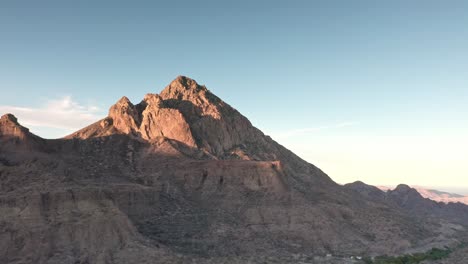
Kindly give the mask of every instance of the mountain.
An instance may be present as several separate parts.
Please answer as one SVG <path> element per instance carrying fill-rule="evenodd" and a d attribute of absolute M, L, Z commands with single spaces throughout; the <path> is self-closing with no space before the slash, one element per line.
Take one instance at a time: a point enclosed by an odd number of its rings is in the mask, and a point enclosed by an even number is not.
<path fill-rule="evenodd" d="M 17 119 L 14 115 L 10 114 L 6 114 L 0 117 L 0 138 L 3 148 L 14 148 L 31 149 L 36 148 L 44 144 L 45 140 L 31 133 L 28 128 L 26 128 L 19 124 Z"/>
<path fill-rule="evenodd" d="M 203 86 L 184 76 L 179 76 L 158 94 L 148 94 L 136 105 L 124 96 L 111 107 L 107 117 L 61 139 L 47 140 L 34 135 L 20 125 L 13 115 L 3 115 L 0 124 L 0 258 L 7 263 L 284 263 L 315 260 L 329 254 L 335 256 L 333 263 L 346 263 L 351 255 L 372 256 L 421 250 L 427 247 L 457 244 L 462 240 L 468 223 L 462 218 L 452 220 L 444 215 L 428 213 L 422 216 L 413 213 L 396 199 L 391 203 L 386 202 L 389 195 L 364 185 L 359 189 L 338 185 L 321 170 L 298 157 L 253 126 L 248 119 Z M 419 200 L 418 196 L 401 192 L 401 196 Z"/>
<path fill-rule="evenodd" d="M 346 184 L 344 187 L 358 192 L 369 199 L 373 199 L 397 208 L 415 216 L 416 217 L 435 217 L 441 219 L 445 219 L 454 223 L 464 224 L 468 222 L 468 206 L 461 203 L 450 203 L 438 202 L 423 196 L 418 189 L 402 184 L 398 185 L 395 189 L 386 189 L 382 190 L 381 187 L 377 187 L 365 184 L 365 183 L 359 181 L 354 183 Z"/>
<path fill-rule="evenodd" d="M 462 203 L 466 205 L 468 205 L 468 196 L 466 196 L 458 194 L 446 192 L 433 189 L 429 189 L 424 187 L 418 186 L 411 186 L 411 188 L 415 189 L 422 197 L 430 199 L 437 202 L 442 202 L 447 204 L 450 203 Z M 386 186 L 377 186 L 380 190 L 385 191 L 389 191 L 393 189 L 393 188 Z"/>
<path fill-rule="evenodd" d="M 451 203 L 462 203 L 468 205 L 468 196 L 465 196 L 453 193 L 445 192 L 432 189 L 430 189 L 418 186 L 412 186 L 412 188 L 416 189 L 422 196 L 438 202 Z"/>

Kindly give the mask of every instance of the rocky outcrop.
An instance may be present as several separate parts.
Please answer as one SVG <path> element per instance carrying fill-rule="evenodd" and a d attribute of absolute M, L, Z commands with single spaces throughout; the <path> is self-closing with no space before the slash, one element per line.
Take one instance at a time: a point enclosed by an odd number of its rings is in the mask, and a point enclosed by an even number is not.
<path fill-rule="evenodd" d="M 161 137 L 180 142 L 190 148 L 198 149 L 217 159 L 268 160 L 282 160 L 287 169 L 300 171 L 306 169 L 308 174 L 316 174 L 318 180 L 332 181 L 327 177 L 318 176 L 324 174 L 316 167 L 305 162 L 300 158 L 274 141 L 252 125 L 249 120 L 229 105 L 212 93 L 204 86 L 187 77 L 179 76 L 174 80 L 159 94 L 147 94 L 139 104 L 133 105 L 125 96 L 110 108 L 108 117 L 79 131 L 65 138 L 84 139 L 107 136 L 117 133 L 128 135 L 149 142 L 157 140 Z"/>
<path fill-rule="evenodd" d="M 26 149 L 31 150 L 33 149 L 44 148 L 45 141 L 37 136 L 31 133 L 29 129 L 19 124 L 17 119 L 14 115 L 10 114 L 4 114 L 0 119 L 0 143 L 4 149 Z M 0 159 L 4 154 L 5 153 L 0 153 Z"/>
<path fill-rule="evenodd" d="M 14 115 L 10 114 L 6 114 L 0 117 L 0 136 L 6 137 L 7 136 L 18 138 L 18 139 L 23 140 L 24 140 L 31 135 L 30 134 L 29 129 L 28 129 L 24 127 L 19 124 L 17 119 Z"/>
<path fill-rule="evenodd" d="M 197 147 L 195 140 L 192 135 L 191 128 L 184 116 L 178 109 L 168 107 L 159 95 L 155 94 L 147 94 L 139 104 L 133 105 L 127 97 L 123 97 L 115 104 L 110 108 L 108 117 L 67 137 L 85 139 L 93 137 L 100 137 L 109 135 L 113 133 L 120 133 L 149 141 L 162 137 L 175 140 L 185 144 L 190 147 Z"/>
<path fill-rule="evenodd" d="M 250 145 L 257 144 L 260 148 L 258 153 L 254 153 L 260 158 L 264 158 L 267 151 L 262 149 L 267 143 L 264 134 L 260 131 L 254 128 L 247 118 L 246 118 L 230 106 L 209 91 L 206 87 L 198 85 L 195 81 L 187 77 L 179 76 L 169 85 L 160 94 L 170 107 L 178 109 L 186 116 L 194 135 L 198 140 L 199 146 L 216 156 L 221 156 L 225 155 L 234 148 L 240 146 L 244 146 L 249 149 L 256 148 Z M 277 157 L 268 157 L 274 159 Z"/>
<path fill-rule="evenodd" d="M 185 144 L 190 147 L 196 147 L 196 143 L 192 135 L 190 125 L 186 122 L 185 118 L 179 110 L 165 107 L 162 99 L 156 94 L 147 94 L 141 104 L 146 106 L 142 112 L 142 122 L 139 131 L 143 138 L 149 140 L 160 137 L 164 137 L 176 140 Z"/>
<path fill-rule="evenodd" d="M 382 202 L 386 200 L 386 193 L 374 186 L 365 184 L 364 182 L 360 181 L 356 181 L 356 182 L 345 184 L 344 187 L 355 191 L 366 197 L 368 200 L 382 201 Z"/>
<path fill-rule="evenodd" d="M 118 208 L 117 204 L 121 202 L 119 195 L 121 193 L 133 192 L 137 193 L 145 191 L 138 188 L 127 188 L 126 192 L 116 192 L 94 187 L 83 189 L 77 187 L 36 192 L 31 192 L 24 195 L 22 199 L 16 199 L 12 194 L 0 196 L 0 220 L 2 231 L 0 235 L 0 249 L 1 263 L 129 263 L 149 263 L 148 258 L 156 259 L 160 263 L 174 263 L 177 259 L 162 245 L 148 244 L 138 232 L 126 213 Z"/>
<path fill-rule="evenodd" d="M 136 134 L 141 123 L 141 116 L 137 109 L 137 107 L 132 104 L 128 98 L 124 96 L 115 104 L 110 108 L 108 117 L 112 120 L 112 125 L 118 130 L 125 134 Z"/>

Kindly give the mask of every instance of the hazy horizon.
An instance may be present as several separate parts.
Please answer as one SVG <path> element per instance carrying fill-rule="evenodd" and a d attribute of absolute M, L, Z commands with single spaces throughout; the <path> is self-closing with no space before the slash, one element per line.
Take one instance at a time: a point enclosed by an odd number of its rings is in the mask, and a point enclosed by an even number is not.
<path fill-rule="evenodd" d="M 81 2 L 50 1 L 32 2 L 26 7 L 18 1 L 0 3 L 0 30 L 2 34 L 0 70 L 0 114 L 13 113 L 23 125 L 41 137 L 52 138 L 64 136 L 105 116 L 109 107 L 125 94 L 136 104 L 147 93 L 158 93 L 179 74 L 193 78 L 245 115 L 256 127 L 309 162 L 319 167 L 335 181 L 342 184 L 359 180 L 374 185 L 419 185 L 468 195 L 468 182 L 463 180 L 468 174 L 468 124 L 467 53 L 468 39 L 468 3 L 461 1 L 398 1 L 386 2 L 364 1 L 301 1 L 285 3 L 279 1 L 222 3 L 215 1 L 164 3 L 144 2 L 137 5 L 121 1 Z"/>
<path fill-rule="evenodd" d="M 468 196 L 468 190 L 467 188 L 451 187 L 430 186 L 419 185 L 408 185 L 413 188 L 418 187 L 429 190 L 434 190 L 446 192 L 453 194 L 465 195 Z M 378 187 L 387 187 L 390 189 L 394 189 L 398 186 L 396 185 L 375 185 Z"/>

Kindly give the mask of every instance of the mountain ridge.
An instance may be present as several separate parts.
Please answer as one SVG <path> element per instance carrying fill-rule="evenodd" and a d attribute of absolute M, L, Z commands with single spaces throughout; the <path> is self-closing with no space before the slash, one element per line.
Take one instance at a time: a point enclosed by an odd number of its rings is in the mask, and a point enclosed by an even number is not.
<path fill-rule="evenodd" d="M 0 145 L 0 235 L 0 245 L 9 245 L 8 250 L 0 247 L 0 258 L 12 263 L 144 263 L 156 260 L 160 263 L 205 263 L 212 259 L 229 263 L 242 263 L 250 259 L 261 263 L 272 258 L 283 263 L 295 263 L 294 254 L 302 254 L 311 258 L 328 254 L 345 256 L 395 254 L 430 246 L 452 245 L 461 241 L 465 227 L 431 214 L 423 218 L 411 214 L 403 207 L 394 206 L 337 184 L 328 175 L 285 148 L 256 128 L 239 112 L 190 78 L 179 76 L 158 94 L 147 94 L 140 103 L 134 104 L 124 96 L 110 108 L 108 116 L 62 139 L 46 140 L 27 134 L 39 143 L 21 149 L 22 140 Z M 10 131 L 11 116 L 7 116 L 9 121 L 1 124 L 0 131 Z M 450 231 L 453 226 L 459 229 L 458 233 Z M 0 134 L 1 141 L 10 139 Z"/>
<path fill-rule="evenodd" d="M 156 140 L 160 137 L 171 139 L 183 144 L 188 148 L 201 150 L 207 156 L 217 159 L 272 160 L 287 159 L 292 163 L 290 167 L 308 167 L 312 170 L 319 171 L 315 166 L 306 162 L 276 142 L 252 125 L 248 119 L 243 116 L 236 110 L 212 93 L 204 86 L 185 76 L 178 76 L 158 94 L 147 94 L 141 102 L 135 105 L 124 95 L 117 103 L 110 107 L 108 116 L 97 122 L 66 137 L 66 139 L 80 138 L 85 139 L 92 137 L 107 136 L 117 132 L 147 141 Z"/>
<path fill-rule="evenodd" d="M 371 199 L 377 199 L 392 206 L 400 208 L 410 213 L 421 216 L 429 216 L 431 215 L 460 223 L 468 222 L 468 207 L 460 202 L 452 203 L 445 203 L 441 201 L 437 201 L 429 198 L 422 195 L 419 190 L 408 185 L 404 184 L 399 184 L 396 188 L 388 190 L 382 190 L 381 188 L 363 183 L 363 182 L 358 181 L 353 183 L 347 184 L 343 187 L 354 190 L 366 196 Z"/>
<path fill-rule="evenodd" d="M 442 202 L 447 204 L 450 203 L 460 203 L 467 204 L 468 206 L 468 196 L 463 195 L 451 192 L 441 191 L 437 190 L 433 188 L 429 188 L 415 185 L 417 186 L 412 186 L 410 187 L 414 189 L 424 197 L 438 202 Z M 391 187 L 383 186 L 376 186 L 380 189 L 384 191 L 392 190 L 392 188 Z"/>

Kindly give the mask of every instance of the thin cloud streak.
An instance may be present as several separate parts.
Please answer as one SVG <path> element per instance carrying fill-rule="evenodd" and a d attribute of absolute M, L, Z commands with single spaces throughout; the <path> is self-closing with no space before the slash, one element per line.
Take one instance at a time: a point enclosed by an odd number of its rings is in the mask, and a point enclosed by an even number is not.
<path fill-rule="evenodd" d="M 46 101 L 46 103 L 41 106 L 35 108 L 12 106 L 0 106 L 0 114 L 11 113 L 16 116 L 21 124 L 27 127 L 41 127 L 74 131 L 100 119 L 103 115 L 100 108 L 92 105 L 84 106 L 73 100 L 71 96 L 66 96 L 62 98 Z"/>

